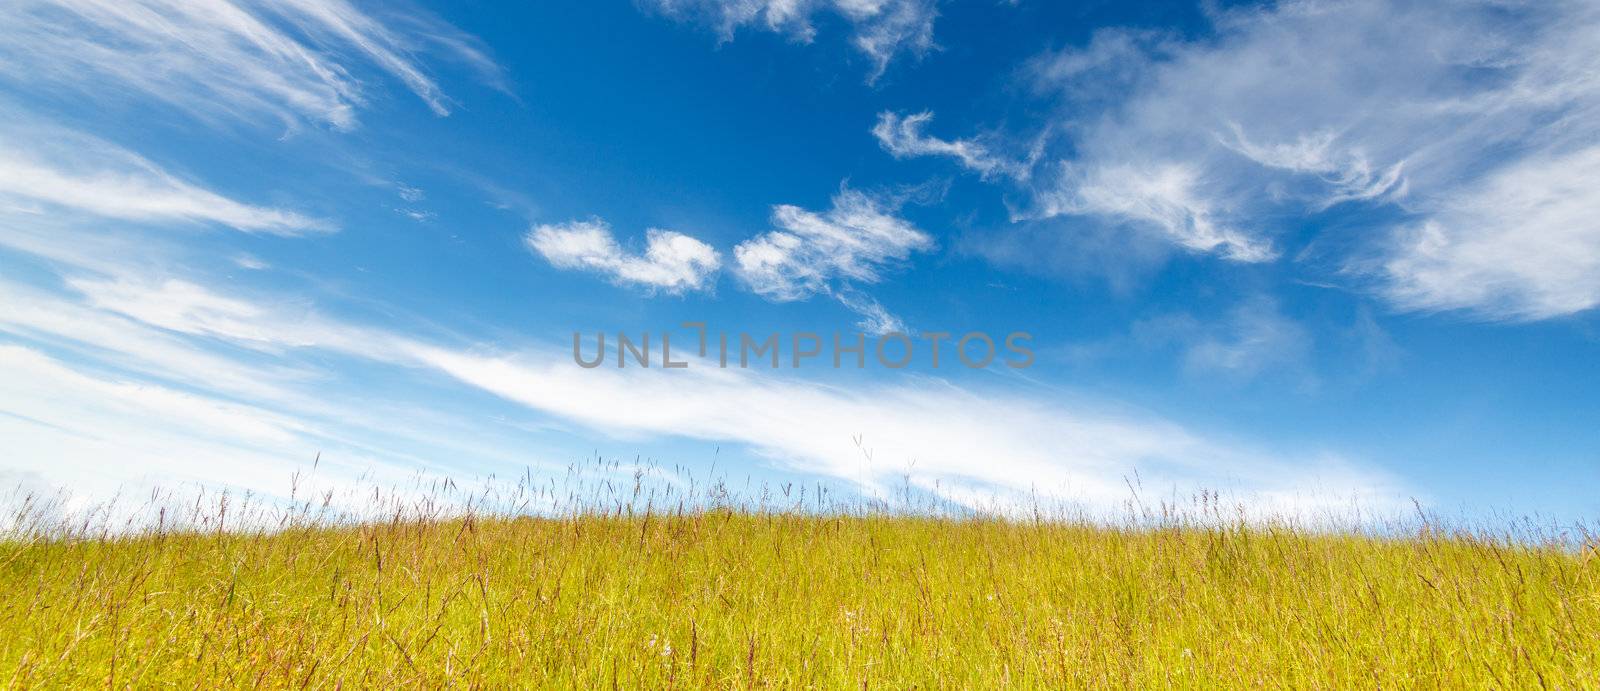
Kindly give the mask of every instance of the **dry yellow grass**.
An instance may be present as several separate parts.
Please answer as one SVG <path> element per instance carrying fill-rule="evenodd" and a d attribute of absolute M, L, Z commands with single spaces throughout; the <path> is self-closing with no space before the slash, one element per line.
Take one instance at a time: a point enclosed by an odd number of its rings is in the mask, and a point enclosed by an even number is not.
<path fill-rule="evenodd" d="M 10 687 L 638 687 L 925 688 L 1031 687 L 1600 688 L 1600 565 L 1592 544 L 1537 544 L 1424 531 L 1383 538 L 1251 524 L 1167 520 L 1168 525 L 1116 526 L 1073 522 L 712 509 L 573 513 L 563 518 L 406 518 L 344 526 L 292 519 L 271 530 L 151 529 L 129 534 L 50 534 L 33 526 L 0 545 L 0 678 Z"/>

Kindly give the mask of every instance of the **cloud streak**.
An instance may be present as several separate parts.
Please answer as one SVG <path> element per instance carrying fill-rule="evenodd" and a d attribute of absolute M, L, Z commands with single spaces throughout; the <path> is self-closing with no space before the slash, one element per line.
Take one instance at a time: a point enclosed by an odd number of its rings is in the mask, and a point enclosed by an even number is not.
<path fill-rule="evenodd" d="M 988 146 L 974 139 L 947 140 L 923 134 L 923 128 L 934 118 L 931 110 L 904 116 L 891 111 L 883 111 L 871 131 L 883 149 L 898 159 L 923 156 L 945 156 L 954 158 L 964 167 L 979 174 L 984 180 L 996 175 L 1006 175 L 1024 182 L 1031 174 L 1032 160 L 1009 160 L 993 153 Z"/>
<path fill-rule="evenodd" d="M 404 18 L 418 38 L 406 35 L 343 0 L 20 0 L 0 6 L 0 23 L 8 27 L 0 40 L 0 77 L 29 86 L 89 93 L 127 90 L 207 117 L 219 114 L 246 119 L 265 113 L 292 128 L 303 119 L 346 131 L 358 125 L 357 111 L 369 98 L 357 68 L 369 65 L 401 82 L 439 116 L 449 115 L 451 102 L 415 56 L 428 43 L 492 77 L 499 72 L 475 40 L 442 23 L 418 15 Z"/>
<path fill-rule="evenodd" d="M 88 474 L 101 457 L 127 459 L 112 477 L 164 471 L 195 478 L 227 479 L 238 486 L 272 486 L 293 465 L 285 461 L 355 434 L 347 426 L 366 417 L 357 409 L 344 418 L 327 382 L 317 382 L 312 396 L 298 376 L 268 375 L 277 393 L 257 396 L 264 404 L 229 404 L 216 389 L 271 373 L 240 358 L 278 364 L 343 356 L 411 375 L 395 379 L 442 377 L 525 409 L 614 437 L 688 439 L 744 446 L 782 469 L 831 477 L 881 495 L 904 476 L 920 488 L 975 507 L 1013 506 L 1034 496 L 1109 511 L 1128 498 L 1124 479 L 1137 470 L 1147 488 L 1183 495 L 1204 488 L 1236 492 L 1261 510 L 1312 511 L 1344 506 L 1355 497 L 1387 502 L 1402 490 L 1393 479 L 1328 453 L 1288 459 L 1238 443 L 1208 437 L 1150 414 L 1087 401 L 1072 403 L 966 388 L 931 378 L 867 384 L 847 390 L 765 370 L 725 370 L 697 360 L 688 370 L 581 369 L 558 347 L 534 346 L 516 350 L 448 346 L 425 338 L 284 309 L 282 296 L 256 298 L 220 293 L 194 283 L 121 277 L 68 279 L 79 298 L 46 297 L 66 305 L 48 313 L 0 310 L 0 331 L 103 349 L 96 360 L 199 384 L 195 393 L 65 361 L 24 345 L 0 345 L 1 392 L 0 424 L 17 443 L 8 450 L 14 466 L 48 474 L 54 466 Z M 255 374 L 209 381 L 163 354 L 193 352 L 222 370 L 255 368 Z M 364 452 L 345 441 L 343 454 L 391 468 L 412 458 L 379 445 Z M 155 458 L 160 451 L 185 450 L 185 463 L 175 466 Z M 374 429 L 391 428 L 407 413 L 388 411 Z M 143 428 L 141 421 L 155 409 L 166 422 Z M 220 325 L 213 315 L 220 304 L 230 319 Z M 116 333 L 146 334 L 139 340 L 110 337 Z"/>
<path fill-rule="evenodd" d="M 291 211 L 242 203 L 185 180 L 138 155 L 96 138 L 56 127 L 0 122 L 0 198 L 16 208 L 42 204 L 53 210 L 67 210 L 132 221 L 182 221 L 220 224 L 243 231 L 287 235 L 334 229 L 329 222 Z"/>

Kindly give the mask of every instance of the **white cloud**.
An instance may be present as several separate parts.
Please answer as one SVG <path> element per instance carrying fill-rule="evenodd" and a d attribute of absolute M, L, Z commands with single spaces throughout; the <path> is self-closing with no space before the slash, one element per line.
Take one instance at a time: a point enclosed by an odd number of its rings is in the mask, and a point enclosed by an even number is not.
<path fill-rule="evenodd" d="M 1000 173 L 1024 181 L 1031 175 L 1031 161 L 1014 161 L 997 156 L 983 144 L 973 139 L 945 140 L 923 134 L 922 129 L 934 116 L 928 111 L 903 116 L 890 111 L 883 111 L 871 131 L 882 147 L 896 158 L 923 156 L 948 156 L 957 159 L 964 167 L 977 173 L 985 179 Z"/>
<path fill-rule="evenodd" d="M 1214 34 L 1193 40 L 1141 31 L 1103 29 L 1087 45 L 1046 55 L 1028 65 L 1038 91 L 1059 106 L 1044 128 L 1056 135 L 1025 189 L 1030 201 L 1017 218 L 1085 217 L 1151 233 L 1187 250 L 1245 262 L 1271 259 L 1288 234 L 1315 223 L 1318 214 L 1342 204 L 1341 214 L 1365 214 L 1367 231 L 1338 262 L 1404 310 L 1463 310 L 1489 318 L 1540 319 L 1594 308 L 1593 261 L 1600 233 L 1590 148 L 1600 139 L 1600 52 L 1593 49 L 1600 26 L 1600 5 L 1584 0 L 1519 3 L 1483 1 L 1410 3 L 1387 0 L 1302 0 L 1214 12 Z M 980 173 L 1001 152 L 916 136 L 915 129 L 901 137 L 905 151 L 952 155 Z"/>
<path fill-rule="evenodd" d="M 389 334 L 354 328 L 288 307 L 299 300 L 253 302 L 203 289 L 190 282 L 121 276 L 100 284 L 79 277 L 68 280 L 90 292 L 76 295 L 26 287 L 0 277 L 0 434 L 9 442 L 0 449 L 0 465 L 42 476 L 81 495 L 102 499 L 117 491 L 148 486 L 173 491 L 192 482 L 282 497 L 294 471 L 305 470 L 316 453 L 325 451 L 319 485 L 367 489 L 402 484 L 418 470 L 445 470 L 458 479 L 498 469 L 545 466 L 538 456 L 519 450 L 517 436 L 481 419 L 456 419 L 445 409 L 387 395 L 379 401 L 363 398 L 364 387 L 346 388 L 337 373 L 326 369 L 328 355 L 364 350 L 363 361 L 395 362 L 397 356 L 383 347 Z M 204 318 L 187 319 L 215 305 L 231 305 L 252 321 L 229 329 L 210 329 Z M 140 307 L 165 302 L 174 306 L 163 312 Z M 258 337 L 263 328 L 280 329 L 270 340 Z M 390 382 L 404 388 L 409 378 L 398 375 Z M 182 291 L 169 290 L 174 282 L 190 286 Z M 108 302 L 102 292 L 122 296 Z"/>
<path fill-rule="evenodd" d="M 408 36 L 341 0 L 20 0 L 1 5 L 0 78 L 47 88 L 67 88 L 98 95 L 107 90 L 128 90 L 206 116 L 222 114 L 241 118 L 265 113 L 291 126 L 304 118 L 345 130 L 357 125 L 356 111 L 366 100 L 356 55 L 400 81 L 440 116 L 450 113 L 450 101 L 415 58 L 423 47 L 440 48 L 494 80 L 499 72 L 473 39 L 438 21 L 415 15 L 396 18 L 413 30 Z"/>
<path fill-rule="evenodd" d="M 1372 495 L 1397 490 L 1391 480 L 1329 457 L 1288 462 L 1199 437 L 1180 427 L 1145 414 L 1068 407 L 1025 397 L 985 394 L 934 381 L 864 386 L 849 392 L 788 377 L 748 371 L 720 370 L 703 360 L 673 379 L 637 370 L 582 370 L 571 365 L 563 352 L 537 351 L 501 356 L 450 350 L 400 338 L 403 356 L 512 401 L 611 433 L 630 432 L 742 443 L 796 469 L 874 485 L 896 476 L 913 463 L 922 482 L 943 481 L 953 489 L 991 490 L 1016 500 L 1031 491 L 1107 506 L 1126 497 L 1124 478 L 1138 466 L 1151 484 L 1172 483 L 1186 492 L 1206 485 L 1286 496 L 1301 493 L 1300 501 L 1340 503 L 1356 492 Z M 863 470 L 855 435 L 865 435 L 878 465 Z"/>
<path fill-rule="evenodd" d="M 1384 294 L 1402 308 L 1425 310 L 1465 309 L 1488 318 L 1522 320 L 1544 319 L 1584 311 L 1600 305 L 1600 145 L 1570 153 L 1530 158 L 1499 170 L 1480 183 L 1438 201 L 1437 210 L 1418 225 L 1398 234 L 1378 269 L 1386 279 Z"/>
<path fill-rule="evenodd" d="M 909 222 L 894 215 L 895 204 L 854 190 L 844 189 L 833 198 L 832 208 L 820 214 L 792 205 L 776 205 L 771 220 L 776 229 L 739 244 L 734 251 L 738 274 L 751 291 L 774 300 L 785 301 L 802 299 L 828 290 L 830 283 L 840 280 L 868 283 L 878 283 L 884 270 L 908 259 L 913 252 L 930 250 L 934 245 L 932 238 Z"/>
<path fill-rule="evenodd" d="M 1201 190 L 1200 172 L 1190 166 L 1177 163 L 1166 163 L 1153 168 L 1128 165 L 1104 165 L 1085 168 L 1064 164 L 1060 187 L 1042 192 L 1038 199 L 1041 214 L 1048 217 L 1064 214 L 1104 216 L 1152 226 L 1175 244 L 1197 252 L 1213 252 L 1239 262 L 1259 262 L 1274 259 L 1277 254 L 1269 242 L 1230 226 L 1231 222 Z"/>
<path fill-rule="evenodd" d="M 857 48 L 871 59 L 874 64 L 867 81 L 874 82 L 883 75 L 891 61 L 901 53 L 921 56 L 934 47 L 933 26 L 937 13 L 933 0 L 836 0 L 837 7 L 858 27 L 852 42 Z"/>
<path fill-rule="evenodd" d="M 912 333 L 903 320 L 891 313 L 874 298 L 853 288 L 844 287 L 831 292 L 840 303 L 860 316 L 857 326 L 864 333 L 870 335 L 881 335 L 895 333 L 908 334 Z"/>
<path fill-rule="evenodd" d="M 22 339 L 53 344 L 84 355 L 109 355 L 123 369 L 149 376 L 172 376 L 185 385 L 207 388 L 258 401 L 284 401 L 291 395 L 281 382 L 306 380 L 311 376 L 302 368 L 246 362 L 196 349 L 181 335 L 195 331 L 169 319 L 157 326 L 89 305 L 96 299 L 91 295 L 65 297 L 0 280 L 0 332 Z"/>
<path fill-rule="evenodd" d="M 262 271 L 271 268 L 269 264 L 253 255 L 247 254 L 240 254 L 233 257 L 232 262 L 239 268 L 249 271 Z"/>
<path fill-rule="evenodd" d="M 221 297 L 193 283 L 176 279 L 168 279 L 157 282 L 134 281 L 126 278 L 112 279 L 68 278 L 66 284 L 83 295 L 88 306 L 122 314 L 148 324 L 184 333 L 221 337 L 264 345 L 280 341 L 286 334 L 265 334 L 257 324 L 261 309 L 249 302 Z"/>
<path fill-rule="evenodd" d="M 1259 511 L 1309 512 L 1346 506 L 1355 496 L 1381 505 L 1403 492 L 1391 477 L 1328 454 L 1282 457 L 1241 443 L 1208 437 L 1156 416 L 1085 398 L 1071 403 L 960 387 L 932 378 L 865 384 L 847 390 L 767 370 L 725 370 L 698 359 L 687 370 L 579 369 L 562 347 L 534 347 L 513 353 L 440 345 L 428 339 L 284 310 L 282 295 L 252 299 L 197 286 L 171 291 L 171 280 L 144 281 L 123 276 L 107 285 L 73 281 L 88 292 L 83 307 L 51 307 L 47 298 L 33 311 L 0 310 L 0 325 L 59 336 L 121 355 L 101 360 L 131 364 L 187 382 L 212 379 L 190 367 L 248 368 L 241 353 L 273 362 L 321 361 L 329 353 L 394 368 L 394 383 L 437 374 L 536 412 L 622 438 L 678 438 L 744 445 L 787 470 L 820 474 L 883 493 L 906 474 L 917 487 L 969 505 L 1028 502 L 1030 497 L 1080 503 L 1090 510 L 1113 510 L 1129 497 L 1124 480 L 1137 470 L 1149 492 L 1181 497 L 1203 488 L 1227 491 Z M 160 475 L 255 488 L 282 488 L 287 473 L 312 450 L 356 434 L 347 427 L 364 419 L 396 439 L 356 457 L 363 463 L 409 462 L 424 450 L 395 451 L 416 439 L 416 422 L 395 430 L 394 419 L 411 419 L 428 408 L 419 401 L 373 415 L 327 401 L 331 388 L 278 377 L 270 381 L 283 388 L 262 398 L 291 409 L 279 413 L 262 404 L 243 404 L 70 364 L 23 346 L 0 346 L 0 427 L 7 434 L 6 466 L 101 488 L 110 480 Z M 484 435 L 483 427 L 459 429 L 456 446 L 421 437 L 422 448 L 443 452 Z M 240 322 L 223 328 L 193 316 L 219 305 Z M 192 336 L 247 347 L 243 350 L 203 347 Z M 169 356 L 186 350 L 206 354 L 191 366 Z M 466 444 L 464 450 L 479 458 L 496 456 Z M 342 443 L 340 458 L 354 453 Z"/>
<path fill-rule="evenodd" d="M 124 483 L 159 477 L 169 484 L 203 481 L 218 485 L 262 489 L 283 487 L 299 456 L 291 451 L 300 429 L 294 420 L 247 405 L 232 404 L 156 385 L 149 382 L 83 372 L 36 351 L 18 346 L 0 344 L 0 431 L 9 441 L 0 453 L 0 465 L 41 474 L 47 481 L 103 498 Z"/>
<path fill-rule="evenodd" d="M 634 285 L 676 293 L 705 288 L 720 266 L 720 257 L 716 250 L 700 240 L 674 231 L 651 228 L 647 230 L 645 253 L 641 256 L 629 255 L 615 240 L 608 225 L 601 219 L 550 225 L 537 225 L 524 236 L 525 245 L 558 268 L 591 271 L 605 275 L 619 284 Z"/>
<path fill-rule="evenodd" d="M 1348 201 L 1380 199 L 1387 196 L 1403 197 L 1407 190 L 1407 183 L 1402 177 L 1404 161 L 1396 162 L 1381 170 L 1375 170 L 1362 151 L 1349 149 L 1335 150 L 1338 134 L 1334 132 L 1303 133 L 1295 141 L 1263 146 L 1252 143 L 1237 125 L 1231 125 L 1232 141 L 1224 140 L 1225 145 L 1260 165 L 1289 172 L 1319 176 L 1330 188 L 1325 199 L 1320 202 L 1319 208 L 1323 209 Z"/>
<path fill-rule="evenodd" d="M 931 237 L 894 213 L 898 204 L 846 188 L 832 199 L 832 208 L 821 214 L 790 205 L 776 205 L 771 220 L 776 229 L 742 242 L 734 250 L 736 273 L 745 287 L 758 295 L 779 302 L 802 300 L 818 294 L 830 295 L 862 316 L 861 329 L 876 334 L 906 330 L 903 322 L 853 285 L 877 283 L 885 271 L 905 262 L 913 252 L 930 250 L 935 246 Z"/>
<path fill-rule="evenodd" d="M 443 430 L 418 407 L 404 408 L 373 400 L 278 412 L 267 406 L 225 400 L 209 393 L 199 393 L 52 357 L 32 348 L 0 343 L 0 435 L 8 441 L 0 451 L 0 464 L 8 475 L 26 477 L 33 490 L 48 497 L 51 487 L 63 488 L 73 505 L 91 507 L 120 498 L 130 503 L 116 508 L 135 514 L 160 508 L 173 498 L 193 506 L 196 495 L 226 490 L 270 501 L 298 491 L 300 500 L 331 501 L 335 510 L 366 517 L 377 513 L 375 490 L 388 495 L 412 488 L 429 471 L 465 484 L 485 457 L 472 440 L 495 431 L 479 424 L 469 429 Z M 499 468 L 538 468 L 541 473 L 558 470 L 524 454 L 491 451 L 487 456 Z M 469 462 L 446 470 L 432 463 L 440 457 Z M 379 446 L 367 446 L 345 435 L 364 435 L 382 440 Z M 239 525 L 250 520 L 246 515 L 230 513 L 230 524 Z M 183 520 L 176 511 L 166 517 L 168 525 Z M 323 458 L 313 471 L 313 458 Z"/>
<path fill-rule="evenodd" d="M 227 296 L 192 281 L 121 273 L 107 277 L 67 276 L 62 283 L 78 293 L 84 305 L 174 333 L 222 341 L 269 354 L 298 349 L 321 349 L 356 353 L 372 359 L 395 359 L 403 346 L 381 331 L 350 326 L 319 314 L 305 300 L 277 299 L 266 305 L 261 301 Z"/>
<path fill-rule="evenodd" d="M 934 47 L 933 25 L 938 13 L 933 0 L 647 0 L 651 4 L 668 16 L 699 21 L 712 25 L 723 41 L 731 41 L 738 30 L 751 26 L 789 35 L 800 41 L 810 43 L 815 37 L 814 16 L 825 12 L 834 14 L 848 22 L 853 30 L 852 45 L 869 59 L 872 65 L 868 78 L 869 83 L 881 77 L 891 62 L 902 54 L 921 56 Z"/>
<path fill-rule="evenodd" d="M 94 400 L 112 415 L 127 416 L 132 413 L 149 414 L 187 428 L 190 433 L 205 429 L 204 436 L 240 440 L 245 442 L 260 441 L 279 443 L 292 439 L 299 430 L 299 425 L 291 419 L 242 405 L 228 403 L 167 388 L 140 383 L 95 378 L 83 375 L 33 351 L 17 346 L 0 346 L 0 366 L 10 372 L 31 374 L 8 379 L 7 398 L 13 400 L 28 398 L 39 400 L 60 397 L 75 401 Z M 29 410 L 9 409 L 13 414 L 29 415 Z"/>
<path fill-rule="evenodd" d="M 1137 471 L 1156 492 L 1184 496 L 1209 486 L 1271 501 L 1269 506 L 1294 510 L 1341 505 L 1356 496 L 1379 502 L 1400 498 L 1393 480 L 1332 456 L 1286 459 L 1205 438 L 1150 415 L 1062 405 L 1021 396 L 985 394 L 936 381 L 854 387 L 848 391 L 785 377 L 691 365 L 680 378 L 635 370 L 582 370 L 539 353 L 495 358 L 425 348 L 417 356 L 460 380 L 511 400 L 613 433 L 620 430 L 746 444 L 785 466 L 859 483 L 874 492 L 908 473 L 917 485 L 959 502 L 986 495 L 1014 504 L 1034 493 L 1048 501 L 1079 501 L 1094 509 L 1107 509 L 1128 498 L 1125 480 Z M 872 453 L 867 461 L 853 439 L 859 436 Z"/>
<path fill-rule="evenodd" d="M 1144 162 L 1159 162 L 1156 169 L 1185 171 L 1170 190 L 1180 213 L 1150 213 L 1150 206 L 1110 204 L 1059 207 L 1069 213 L 1099 208 L 1153 224 L 1190 249 L 1208 249 L 1204 234 L 1173 233 L 1179 218 L 1203 219 L 1232 235 L 1217 248 L 1264 247 L 1282 230 L 1274 225 L 1349 201 L 1380 203 L 1421 219 L 1371 237 L 1369 249 L 1388 255 L 1373 263 L 1380 293 L 1408 309 L 1463 309 L 1500 316 L 1539 318 L 1586 309 L 1596 304 L 1594 282 L 1584 280 L 1600 238 L 1600 224 L 1592 220 L 1599 187 L 1581 184 L 1594 170 L 1580 149 L 1600 136 L 1600 54 L 1587 48 L 1600 25 L 1600 9 L 1589 2 L 1555 2 L 1515 7 L 1491 3 L 1413 4 L 1363 0 L 1348 2 L 1304 2 L 1221 14 L 1216 38 L 1190 44 L 1167 43 L 1136 62 L 1129 96 L 1081 123 L 1074 171 L 1041 197 L 1082 194 L 1099 177 Z M 1560 171 L 1541 177 L 1535 171 L 1549 166 Z M 1228 252 L 1241 260 L 1261 255 Z M 1124 178 L 1118 189 L 1137 188 Z"/>
<path fill-rule="evenodd" d="M 246 231 L 280 234 L 332 230 L 330 223 L 291 211 L 242 203 L 184 180 L 136 154 L 96 138 L 55 127 L 24 125 L 6 121 L 0 129 L 0 198 L 14 205 L 39 204 L 111 218 L 139 221 L 181 221 L 217 223 Z"/>
<path fill-rule="evenodd" d="M 422 201 L 426 196 L 424 190 L 406 185 L 396 183 L 397 192 L 401 199 L 409 203 L 416 203 Z"/>
<path fill-rule="evenodd" d="M 775 205 L 772 216 L 773 230 L 742 242 L 734 248 L 735 271 L 743 287 L 763 297 L 778 302 L 803 300 L 819 294 L 830 296 L 862 316 L 861 328 L 871 334 L 905 330 L 905 324 L 853 284 L 877 283 L 884 272 L 906 261 L 912 253 L 933 248 L 931 237 L 894 213 L 899 203 L 846 188 L 834 197 L 832 208 L 822 214 L 791 205 Z M 706 288 L 721 265 L 720 253 L 700 240 L 670 230 L 648 229 L 645 253 L 633 256 L 617 243 L 608 224 L 600 219 L 534 226 L 524 237 L 525 245 L 556 268 L 596 272 L 617 283 L 676 293 Z"/>

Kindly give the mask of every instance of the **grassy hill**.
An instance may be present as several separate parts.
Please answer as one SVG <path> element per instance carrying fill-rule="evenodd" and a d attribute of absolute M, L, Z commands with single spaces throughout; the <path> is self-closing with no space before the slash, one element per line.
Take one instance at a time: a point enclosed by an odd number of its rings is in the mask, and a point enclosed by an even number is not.
<path fill-rule="evenodd" d="M 54 534 L 24 530 L 0 545 L 0 680 L 12 687 L 288 686 L 839 687 L 1343 687 L 1600 688 L 1600 563 L 1593 543 L 1556 545 L 1417 530 L 1400 537 L 1301 531 L 1269 522 L 1111 526 L 1074 522 L 710 509 L 678 512 L 575 513 L 563 518 L 405 518 L 351 525 L 292 520 L 270 530 L 147 529 L 127 534 Z"/>

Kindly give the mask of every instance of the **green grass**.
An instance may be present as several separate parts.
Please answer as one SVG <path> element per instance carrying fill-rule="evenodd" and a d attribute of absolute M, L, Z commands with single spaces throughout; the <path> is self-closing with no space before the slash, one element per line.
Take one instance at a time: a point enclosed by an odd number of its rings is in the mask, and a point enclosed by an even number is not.
<path fill-rule="evenodd" d="M 1166 519 L 1162 525 L 1016 520 L 720 509 L 644 514 L 620 510 L 555 518 L 406 518 L 350 526 L 290 517 L 271 529 L 151 529 L 119 533 L 18 528 L 0 547 L 0 680 L 12 687 L 429 686 L 937 688 L 1016 687 L 1331 687 L 1600 688 L 1600 566 L 1593 544 L 1559 546 L 1425 531 L 1388 538 L 1301 530 L 1271 524 Z"/>

